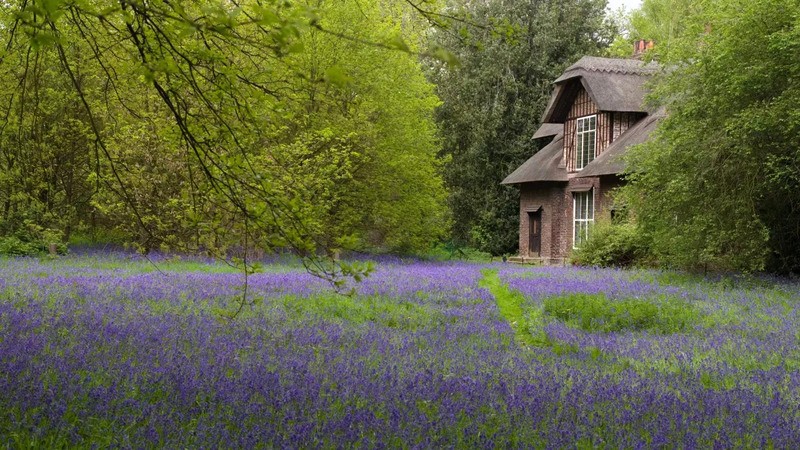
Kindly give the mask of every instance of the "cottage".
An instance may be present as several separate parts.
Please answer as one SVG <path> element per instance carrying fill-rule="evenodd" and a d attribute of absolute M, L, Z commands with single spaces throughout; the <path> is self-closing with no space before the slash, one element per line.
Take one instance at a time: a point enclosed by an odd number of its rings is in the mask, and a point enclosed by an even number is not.
<path fill-rule="evenodd" d="M 646 81 L 659 69 L 655 63 L 645 64 L 638 60 L 583 57 L 556 79 L 553 94 L 542 119 L 542 125 L 534 135 L 534 139 L 552 140 L 501 182 L 506 185 L 518 185 L 520 189 L 520 212 L 519 261 L 563 262 L 572 249 L 581 246 L 596 219 L 614 214 L 609 193 L 624 182 L 620 175 L 624 168 L 621 157 L 630 146 L 644 142 L 662 117 L 662 112 L 650 113 L 643 105 Z"/>

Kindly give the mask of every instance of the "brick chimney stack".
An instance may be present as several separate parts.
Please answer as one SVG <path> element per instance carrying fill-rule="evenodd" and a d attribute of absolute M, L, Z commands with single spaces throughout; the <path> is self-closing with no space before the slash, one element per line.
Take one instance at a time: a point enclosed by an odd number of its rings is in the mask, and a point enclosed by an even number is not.
<path fill-rule="evenodd" d="M 634 42 L 633 58 L 638 59 L 642 59 L 645 53 L 649 50 L 654 48 L 654 40 L 647 40 L 641 39 Z"/>

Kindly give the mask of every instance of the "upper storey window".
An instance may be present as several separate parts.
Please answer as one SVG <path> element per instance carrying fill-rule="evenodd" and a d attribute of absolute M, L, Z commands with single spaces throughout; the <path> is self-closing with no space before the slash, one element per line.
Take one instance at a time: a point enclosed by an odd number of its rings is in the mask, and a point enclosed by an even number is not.
<path fill-rule="evenodd" d="M 575 166 L 575 170 L 581 170 L 594 159 L 596 148 L 596 130 L 597 116 L 593 115 L 577 119 L 576 151 L 575 153 L 576 157 Z"/>

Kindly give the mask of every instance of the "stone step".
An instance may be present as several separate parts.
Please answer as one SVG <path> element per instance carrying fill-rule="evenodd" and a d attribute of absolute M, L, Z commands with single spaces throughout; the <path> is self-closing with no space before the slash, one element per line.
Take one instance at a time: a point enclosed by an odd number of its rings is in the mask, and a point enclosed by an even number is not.
<path fill-rule="evenodd" d="M 529 257 L 523 256 L 516 255 L 518 256 L 512 256 L 507 259 L 508 262 L 518 264 L 538 265 L 547 266 L 562 266 L 567 265 L 567 261 L 565 259 L 555 258 Z"/>

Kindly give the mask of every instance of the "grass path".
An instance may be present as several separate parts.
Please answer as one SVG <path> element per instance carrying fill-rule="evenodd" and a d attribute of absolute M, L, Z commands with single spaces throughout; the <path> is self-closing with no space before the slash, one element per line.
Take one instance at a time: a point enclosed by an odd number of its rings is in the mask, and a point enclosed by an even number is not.
<path fill-rule="evenodd" d="M 495 299 L 501 314 L 508 322 L 515 333 L 516 337 L 520 343 L 527 345 L 535 345 L 537 341 L 530 331 L 528 325 L 529 321 L 526 317 L 522 306 L 525 299 L 521 293 L 510 289 L 500 278 L 496 269 L 482 269 L 483 277 L 478 285 L 489 290 Z"/>

